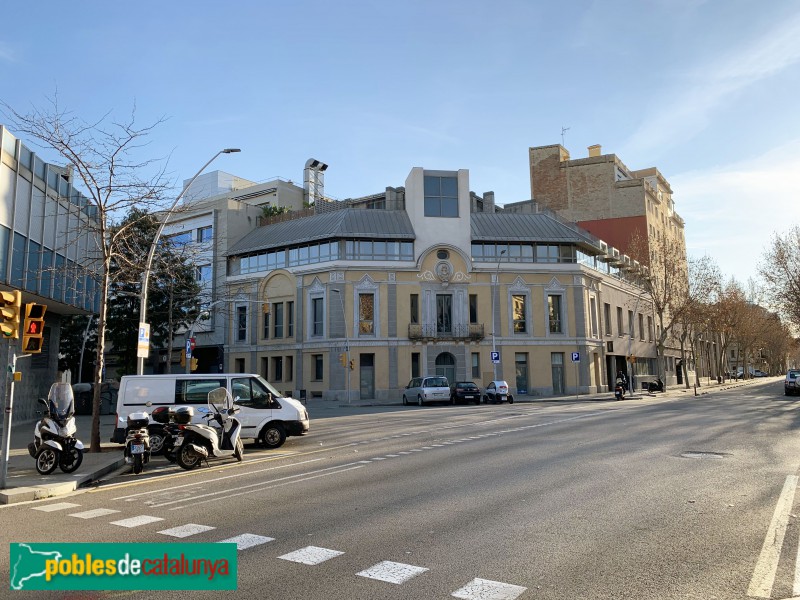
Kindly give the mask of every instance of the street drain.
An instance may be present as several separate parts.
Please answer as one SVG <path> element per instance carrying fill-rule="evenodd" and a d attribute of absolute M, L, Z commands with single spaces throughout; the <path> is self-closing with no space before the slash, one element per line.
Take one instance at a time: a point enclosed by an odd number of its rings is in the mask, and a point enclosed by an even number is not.
<path fill-rule="evenodd" d="M 701 459 L 721 459 L 729 455 L 725 453 L 712 452 L 694 451 L 688 451 L 681 454 L 680 456 L 684 458 Z"/>

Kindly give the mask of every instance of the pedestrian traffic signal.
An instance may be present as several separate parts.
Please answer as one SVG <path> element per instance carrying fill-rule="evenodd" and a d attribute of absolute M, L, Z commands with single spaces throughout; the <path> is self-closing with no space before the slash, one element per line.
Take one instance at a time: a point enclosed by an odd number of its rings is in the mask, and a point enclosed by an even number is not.
<path fill-rule="evenodd" d="M 30 303 L 26 305 L 23 329 L 23 340 L 22 349 L 24 353 L 40 353 L 42 350 L 44 321 L 44 317 L 46 310 L 46 306 L 40 304 Z"/>
<path fill-rule="evenodd" d="M 355 364 L 354 358 L 349 361 L 349 367 L 351 371 L 354 370 Z"/>
<path fill-rule="evenodd" d="M 4 339 L 18 339 L 19 337 L 21 302 L 21 292 L 17 290 L 12 291 L 4 291 L 0 292 L 0 325 L 0 331 Z"/>
<path fill-rule="evenodd" d="M 185 367 L 186 363 L 186 352 L 184 348 L 182 351 L 181 349 L 180 364 L 180 365 Z"/>
<path fill-rule="evenodd" d="M 196 358 L 191 358 L 191 369 L 192 371 L 196 371 L 198 367 L 198 359 Z"/>

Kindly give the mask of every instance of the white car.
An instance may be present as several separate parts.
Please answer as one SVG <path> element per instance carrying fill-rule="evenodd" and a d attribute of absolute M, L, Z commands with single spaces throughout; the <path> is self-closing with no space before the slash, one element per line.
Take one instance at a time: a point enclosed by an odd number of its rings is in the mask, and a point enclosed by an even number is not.
<path fill-rule="evenodd" d="M 435 401 L 446 402 L 450 402 L 450 387 L 447 378 L 443 376 L 428 376 L 426 377 L 418 377 L 411 380 L 404 390 L 403 395 L 403 404 L 407 405 L 415 402 L 420 406 L 427 402 L 431 402 Z"/>
<path fill-rule="evenodd" d="M 502 380 L 495 380 L 497 381 L 492 381 L 486 386 L 483 398 L 484 403 L 499 403 L 507 401 L 510 405 L 514 401 L 513 396 L 510 394 L 507 382 Z"/>

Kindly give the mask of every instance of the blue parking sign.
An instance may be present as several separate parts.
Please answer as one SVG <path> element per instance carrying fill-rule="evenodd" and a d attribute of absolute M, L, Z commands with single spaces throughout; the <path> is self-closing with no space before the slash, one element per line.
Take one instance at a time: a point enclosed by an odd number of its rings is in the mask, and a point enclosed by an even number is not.
<path fill-rule="evenodd" d="M 496 351 L 492 351 L 491 354 L 491 359 L 492 363 L 497 364 L 500 362 L 500 353 Z"/>
<path fill-rule="evenodd" d="M 572 362 L 580 362 L 580 353 L 578 352 L 572 352 Z"/>

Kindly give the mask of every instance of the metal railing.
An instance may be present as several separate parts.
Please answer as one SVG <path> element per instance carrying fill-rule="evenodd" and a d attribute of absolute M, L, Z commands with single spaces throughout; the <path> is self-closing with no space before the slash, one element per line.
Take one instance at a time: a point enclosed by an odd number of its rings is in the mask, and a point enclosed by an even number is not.
<path fill-rule="evenodd" d="M 481 341 L 485 336 L 483 324 L 456 324 L 449 326 L 442 326 L 435 323 L 423 324 L 415 324 L 413 323 L 408 325 L 408 336 L 410 340 L 458 340 Z"/>

